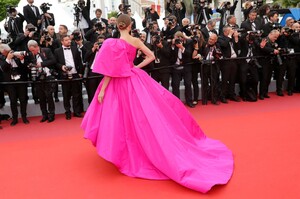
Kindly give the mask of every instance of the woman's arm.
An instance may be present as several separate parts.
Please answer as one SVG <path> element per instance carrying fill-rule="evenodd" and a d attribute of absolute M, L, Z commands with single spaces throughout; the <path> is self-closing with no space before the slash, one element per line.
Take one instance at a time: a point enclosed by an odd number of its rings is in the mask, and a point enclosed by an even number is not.
<path fill-rule="evenodd" d="M 151 63 L 155 58 L 155 57 L 152 51 L 146 46 L 138 39 L 136 40 L 138 43 L 138 49 L 140 49 L 146 56 L 144 60 L 145 61 L 143 61 L 135 67 L 140 68 L 141 68 Z"/>
<path fill-rule="evenodd" d="M 100 91 L 98 95 L 98 99 L 99 103 L 102 103 L 104 98 L 105 91 L 111 79 L 112 78 L 108 76 L 104 76 L 103 84 Z"/>

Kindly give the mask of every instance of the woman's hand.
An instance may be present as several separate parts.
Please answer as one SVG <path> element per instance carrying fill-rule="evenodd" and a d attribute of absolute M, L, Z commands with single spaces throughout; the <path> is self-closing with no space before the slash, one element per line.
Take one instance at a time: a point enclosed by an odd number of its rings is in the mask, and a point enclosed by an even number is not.
<path fill-rule="evenodd" d="M 102 90 L 101 90 L 98 95 L 98 102 L 101 103 L 103 102 L 105 92 Z"/>

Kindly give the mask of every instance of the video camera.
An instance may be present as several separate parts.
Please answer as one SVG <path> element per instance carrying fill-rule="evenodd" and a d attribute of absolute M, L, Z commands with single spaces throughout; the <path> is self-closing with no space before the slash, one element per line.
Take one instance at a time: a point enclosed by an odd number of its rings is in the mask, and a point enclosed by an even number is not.
<path fill-rule="evenodd" d="M 5 44 L 9 44 L 13 42 L 13 39 L 10 37 L 8 37 L 5 39 L 0 38 L 0 43 Z"/>
<path fill-rule="evenodd" d="M 47 3 L 43 3 L 40 5 L 40 9 L 41 9 L 43 13 L 47 13 L 47 12 L 50 8 L 52 5 L 53 4 Z"/>

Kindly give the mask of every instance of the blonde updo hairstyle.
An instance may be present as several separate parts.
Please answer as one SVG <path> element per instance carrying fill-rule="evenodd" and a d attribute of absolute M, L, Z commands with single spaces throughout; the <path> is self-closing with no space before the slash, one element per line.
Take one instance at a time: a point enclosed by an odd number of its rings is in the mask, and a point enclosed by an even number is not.
<path fill-rule="evenodd" d="M 121 14 L 117 19 L 117 26 L 119 30 L 125 30 L 131 23 L 131 19 L 128 15 L 124 14 Z"/>

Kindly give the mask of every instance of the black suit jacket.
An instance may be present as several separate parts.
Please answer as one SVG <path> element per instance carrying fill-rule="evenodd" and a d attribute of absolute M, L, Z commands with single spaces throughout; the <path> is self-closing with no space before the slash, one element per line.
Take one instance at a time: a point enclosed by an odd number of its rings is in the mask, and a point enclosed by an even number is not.
<path fill-rule="evenodd" d="M 201 31 L 203 35 L 204 40 L 207 41 L 208 41 L 209 36 L 209 32 L 207 28 L 205 27 L 201 29 Z M 214 29 L 210 32 L 217 34 L 218 35 L 217 31 Z"/>
<path fill-rule="evenodd" d="M 23 7 L 23 12 L 25 19 L 28 25 L 30 23 L 37 27 L 38 27 L 37 22 L 40 18 L 40 13 L 38 7 L 34 6 L 32 7 L 35 7 L 37 15 L 37 17 L 34 13 L 32 9 L 29 5 L 27 5 Z"/>
<path fill-rule="evenodd" d="M 90 0 L 87 0 L 86 6 L 84 7 L 83 7 L 82 11 L 82 15 L 86 20 L 89 26 L 89 28 L 92 28 L 93 25 L 90 19 L 90 4 L 91 6 Z"/>
<path fill-rule="evenodd" d="M 205 14 L 208 21 L 209 20 L 211 19 L 211 16 L 213 13 L 212 9 L 207 7 L 199 7 L 198 9 L 196 6 L 194 10 L 196 15 L 194 18 L 195 18 L 194 23 L 197 24 L 201 25 L 203 20 L 205 19 L 204 14 L 203 10 L 204 12 L 205 10 Z M 207 24 L 207 21 L 206 22 Z"/>
<path fill-rule="evenodd" d="M 6 62 L 6 57 L 2 55 L 0 57 L 0 71 L 2 71 L 2 80 L 5 82 L 15 81 L 11 79 L 12 72 L 15 71 L 15 73 L 21 75 L 20 79 L 16 81 L 26 81 L 27 79 L 28 74 L 28 70 L 26 62 L 23 63 L 18 59 L 16 57 L 15 61 L 18 66 L 19 67 L 13 68 L 11 64 Z"/>
<path fill-rule="evenodd" d="M 251 23 L 249 19 L 246 20 L 241 23 L 241 29 L 245 29 L 245 31 L 252 31 L 252 27 Z M 256 30 L 260 30 L 262 29 L 262 25 L 260 20 L 259 19 L 255 19 L 254 24 L 255 22 Z"/>
<path fill-rule="evenodd" d="M 44 27 L 41 28 L 46 28 L 50 25 L 55 26 L 55 21 L 54 14 L 52 13 L 48 13 L 51 17 L 51 19 L 46 17 L 45 18 L 43 13 L 42 16 L 41 14 L 42 24 L 44 23 Z"/>
<path fill-rule="evenodd" d="M 79 52 L 76 46 L 71 46 L 71 49 L 75 66 L 76 69 L 78 74 L 83 74 L 84 72 L 84 70 L 81 57 Z M 62 66 L 66 64 L 65 61 L 64 53 L 64 49 L 61 47 L 57 49 L 54 52 L 56 60 L 56 67 L 58 71 L 63 72 L 62 70 Z"/>
<path fill-rule="evenodd" d="M 230 38 L 226 36 L 222 35 L 223 36 L 219 36 L 218 39 L 217 43 L 218 43 L 220 47 L 224 58 L 230 58 L 231 56 L 231 51 L 230 42 L 232 42 L 234 51 L 235 51 L 236 55 L 238 55 L 238 51 L 240 47 L 240 43 L 239 42 L 235 42 L 233 37 L 231 38 Z"/>
<path fill-rule="evenodd" d="M 55 69 L 56 67 L 56 60 L 52 52 L 51 53 L 51 49 L 47 48 L 40 48 L 40 56 L 43 62 L 41 64 L 42 67 L 46 67 L 50 69 Z M 35 61 L 36 63 L 36 58 L 31 53 L 29 56 L 30 62 L 34 63 Z"/>
<path fill-rule="evenodd" d="M 9 18 L 9 19 L 5 27 L 5 29 L 9 34 L 10 32 L 10 36 L 11 36 L 15 39 L 18 33 L 24 33 L 23 28 L 23 22 L 25 21 L 25 17 L 20 13 L 14 18 Z M 15 27 L 13 29 L 12 25 L 12 21 L 15 21 L 13 22 Z"/>

